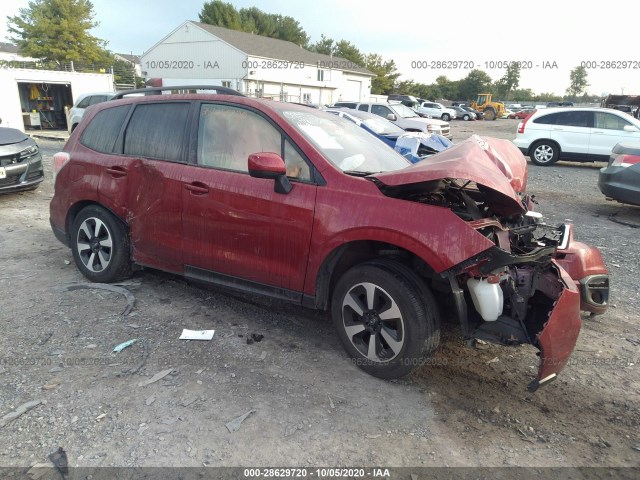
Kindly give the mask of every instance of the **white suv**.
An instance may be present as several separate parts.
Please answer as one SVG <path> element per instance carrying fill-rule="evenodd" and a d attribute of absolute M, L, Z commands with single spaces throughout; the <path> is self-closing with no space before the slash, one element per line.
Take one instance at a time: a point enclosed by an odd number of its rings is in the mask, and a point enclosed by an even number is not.
<path fill-rule="evenodd" d="M 607 161 L 614 146 L 618 143 L 626 141 L 640 141 L 640 121 L 624 113 L 613 109 L 601 108 L 561 108 L 545 108 L 535 112 L 518 125 L 517 134 L 513 142 L 534 164 L 542 166 L 550 165 L 561 159 L 584 162 L 595 161 Z"/>
<path fill-rule="evenodd" d="M 417 109 L 419 113 L 424 114 L 430 115 L 434 118 L 439 118 L 445 121 L 449 121 L 456 118 L 457 114 L 455 110 L 450 109 L 439 103 L 433 102 L 422 102 Z"/>
<path fill-rule="evenodd" d="M 400 103 L 381 103 L 377 102 L 371 103 L 357 103 L 354 107 L 354 102 L 336 102 L 333 107 L 339 107 L 350 108 L 372 113 L 380 116 L 390 121 L 406 131 L 416 131 L 436 134 L 444 136 L 450 140 L 452 137 L 449 123 L 440 120 L 420 117 L 414 110 Z"/>
<path fill-rule="evenodd" d="M 95 93 L 81 94 L 76 100 L 75 104 L 67 111 L 67 127 L 69 134 L 75 129 L 82 118 L 85 110 L 89 106 L 109 100 L 114 97 L 115 92 L 99 92 Z"/>

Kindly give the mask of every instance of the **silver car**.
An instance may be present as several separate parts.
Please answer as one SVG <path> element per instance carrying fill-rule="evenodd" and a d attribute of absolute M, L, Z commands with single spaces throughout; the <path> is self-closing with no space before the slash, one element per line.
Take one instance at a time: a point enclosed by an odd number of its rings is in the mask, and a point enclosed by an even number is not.
<path fill-rule="evenodd" d="M 81 120 L 83 116 L 85 109 L 91 105 L 97 104 L 111 99 L 115 96 L 115 92 L 99 92 L 95 93 L 82 94 L 78 97 L 74 105 L 69 110 L 67 114 L 67 127 L 69 134 L 73 131 Z"/>

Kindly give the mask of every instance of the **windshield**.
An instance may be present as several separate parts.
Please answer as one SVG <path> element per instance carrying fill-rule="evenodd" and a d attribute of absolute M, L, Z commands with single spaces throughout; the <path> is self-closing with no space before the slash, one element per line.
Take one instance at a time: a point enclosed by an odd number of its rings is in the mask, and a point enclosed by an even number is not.
<path fill-rule="evenodd" d="M 380 135 L 400 135 L 406 132 L 399 127 L 392 123 L 380 117 L 375 119 L 369 118 L 362 120 L 362 124 L 363 123 L 377 134 Z"/>
<path fill-rule="evenodd" d="M 406 118 L 419 117 L 419 116 L 415 111 L 408 107 L 402 104 L 394 104 L 388 106 L 395 112 L 397 116 Z"/>
<path fill-rule="evenodd" d="M 351 122 L 337 116 L 318 112 L 282 111 L 282 115 L 286 121 L 296 129 L 333 163 L 336 167 L 346 172 L 371 173 L 378 172 L 393 171 L 405 168 L 411 164 L 409 161 L 369 133 Z"/>

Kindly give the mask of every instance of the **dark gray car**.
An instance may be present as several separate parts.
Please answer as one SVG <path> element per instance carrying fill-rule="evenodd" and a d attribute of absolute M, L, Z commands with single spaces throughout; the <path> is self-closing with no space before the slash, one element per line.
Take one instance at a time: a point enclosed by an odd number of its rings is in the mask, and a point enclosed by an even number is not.
<path fill-rule="evenodd" d="M 613 149 L 607 167 L 601 169 L 599 174 L 598 185 L 600 190 L 606 197 L 611 198 L 619 202 L 635 205 L 640 205 L 640 143 L 619 143 Z"/>
<path fill-rule="evenodd" d="M 44 179 L 44 174 L 41 154 L 38 146 L 34 140 L 19 130 L 11 128 L 0 127 L 0 193 L 4 193 L 35 189 Z"/>

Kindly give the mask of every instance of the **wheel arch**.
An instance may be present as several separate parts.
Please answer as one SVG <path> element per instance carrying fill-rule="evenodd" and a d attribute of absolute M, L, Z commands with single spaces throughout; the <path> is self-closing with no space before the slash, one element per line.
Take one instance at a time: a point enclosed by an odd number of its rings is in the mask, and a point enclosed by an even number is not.
<path fill-rule="evenodd" d="M 331 293 L 340 277 L 353 266 L 369 261 L 382 258 L 387 258 L 395 260 L 410 268 L 424 280 L 428 283 L 430 279 L 437 276 L 436 271 L 424 260 L 416 254 L 407 249 L 384 241 L 368 240 L 354 240 L 336 247 L 326 256 L 317 272 L 315 290 L 315 308 L 322 310 L 328 310 L 330 306 Z"/>
<path fill-rule="evenodd" d="M 127 231 L 129 230 L 129 225 L 110 208 L 96 201 L 90 200 L 83 200 L 75 203 L 68 209 L 65 221 L 65 229 L 67 240 L 70 240 L 71 227 L 80 211 L 89 206 L 95 206 L 103 209 L 113 215 L 113 217 L 120 221 Z"/>

